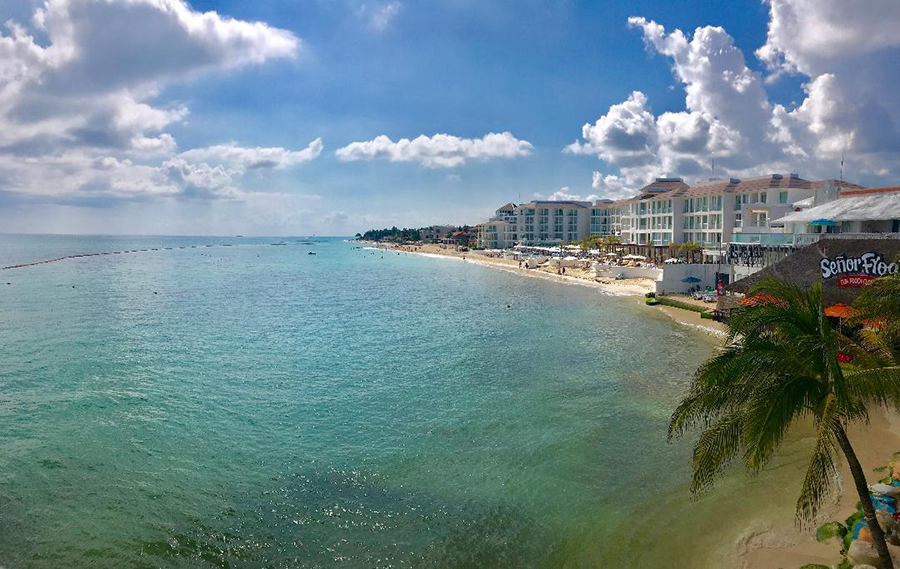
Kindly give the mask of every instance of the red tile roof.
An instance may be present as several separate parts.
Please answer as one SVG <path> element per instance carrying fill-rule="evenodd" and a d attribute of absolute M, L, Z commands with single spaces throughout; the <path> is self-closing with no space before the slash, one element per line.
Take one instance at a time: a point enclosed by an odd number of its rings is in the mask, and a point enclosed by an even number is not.
<path fill-rule="evenodd" d="M 864 188 L 860 189 L 850 189 L 846 190 L 842 189 L 840 193 L 841 197 L 853 196 L 871 194 L 891 193 L 900 192 L 900 186 L 895 186 L 893 187 L 876 188 L 866 189 Z M 856 188 L 860 188 L 858 185 Z"/>

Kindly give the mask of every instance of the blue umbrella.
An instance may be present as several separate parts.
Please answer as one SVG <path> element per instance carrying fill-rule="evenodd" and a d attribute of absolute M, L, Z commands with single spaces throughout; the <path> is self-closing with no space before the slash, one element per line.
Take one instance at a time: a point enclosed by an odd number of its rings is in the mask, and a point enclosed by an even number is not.
<path fill-rule="evenodd" d="M 687 277 L 681 280 L 682 283 L 697 283 L 702 282 L 702 280 L 696 277 L 690 276 Z"/>
<path fill-rule="evenodd" d="M 808 225 L 821 226 L 831 226 L 836 225 L 835 221 L 823 218 L 808 222 Z"/>

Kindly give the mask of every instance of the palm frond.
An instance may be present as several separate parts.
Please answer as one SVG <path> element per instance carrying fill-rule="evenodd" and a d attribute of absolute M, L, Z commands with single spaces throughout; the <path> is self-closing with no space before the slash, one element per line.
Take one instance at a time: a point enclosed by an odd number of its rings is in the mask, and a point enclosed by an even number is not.
<path fill-rule="evenodd" d="M 717 477 L 721 474 L 728 462 L 732 460 L 739 450 L 741 445 L 742 420 L 740 414 L 734 413 L 723 418 L 703 432 L 695 446 L 693 454 L 693 473 L 691 487 L 692 492 L 701 492 L 709 488 Z"/>
<path fill-rule="evenodd" d="M 816 422 L 817 426 L 816 439 L 813 453 L 804 480 L 796 508 L 796 517 L 801 526 L 814 520 L 824 499 L 829 495 L 837 481 L 838 473 L 836 465 L 837 449 L 837 443 L 834 433 L 834 426 L 838 418 L 838 405 L 837 398 L 832 394 L 828 394 L 820 416 Z"/>

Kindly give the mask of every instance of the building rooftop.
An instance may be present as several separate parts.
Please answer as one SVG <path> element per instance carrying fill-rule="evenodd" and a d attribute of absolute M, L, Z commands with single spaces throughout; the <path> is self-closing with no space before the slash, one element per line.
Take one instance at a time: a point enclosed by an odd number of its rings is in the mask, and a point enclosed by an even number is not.
<path fill-rule="evenodd" d="M 900 219 L 900 187 L 883 188 L 845 191 L 840 193 L 842 197 L 818 206 L 791 213 L 771 222 L 773 224 L 779 224 L 799 222 L 807 222 L 824 219 L 836 222 L 843 221 L 878 220 Z"/>
<path fill-rule="evenodd" d="M 522 206 L 529 206 L 533 207 L 538 206 L 554 206 L 562 204 L 567 205 L 574 205 L 578 207 L 586 208 L 591 206 L 591 203 L 587 201 L 561 200 L 534 200 L 526 204 L 522 204 Z"/>
<path fill-rule="evenodd" d="M 863 186 L 844 181 L 832 180 L 809 181 L 796 174 L 772 174 L 763 176 L 740 179 L 736 178 L 722 179 L 713 179 L 689 185 L 679 178 L 658 178 L 653 182 L 639 189 L 639 194 L 624 200 L 619 200 L 610 204 L 605 204 L 608 208 L 643 199 L 683 197 L 699 197 L 727 193 L 733 193 L 756 192 L 771 189 L 801 189 L 814 190 L 819 188 L 827 182 L 832 182 L 838 187 L 852 189 L 863 189 Z"/>

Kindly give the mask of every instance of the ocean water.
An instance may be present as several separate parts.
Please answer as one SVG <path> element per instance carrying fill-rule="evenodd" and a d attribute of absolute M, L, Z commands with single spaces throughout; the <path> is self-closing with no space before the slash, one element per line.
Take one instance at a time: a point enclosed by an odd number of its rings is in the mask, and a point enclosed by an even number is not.
<path fill-rule="evenodd" d="M 666 420 L 698 364 L 715 350 L 709 338 L 676 324 L 634 299 L 603 295 L 597 289 L 528 278 L 468 262 L 366 250 L 337 238 L 139 238 L 0 235 L 0 266 L 83 253 L 133 251 L 0 271 L 0 567 L 719 567 L 737 535 L 772 518 L 791 516 L 796 487 L 773 482 L 772 476 L 794 476 L 802 457 L 789 455 L 777 473 L 748 481 L 740 473 L 727 477 L 716 492 L 692 502 L 687 493 L 691 441 L 666 443 Z"/>

